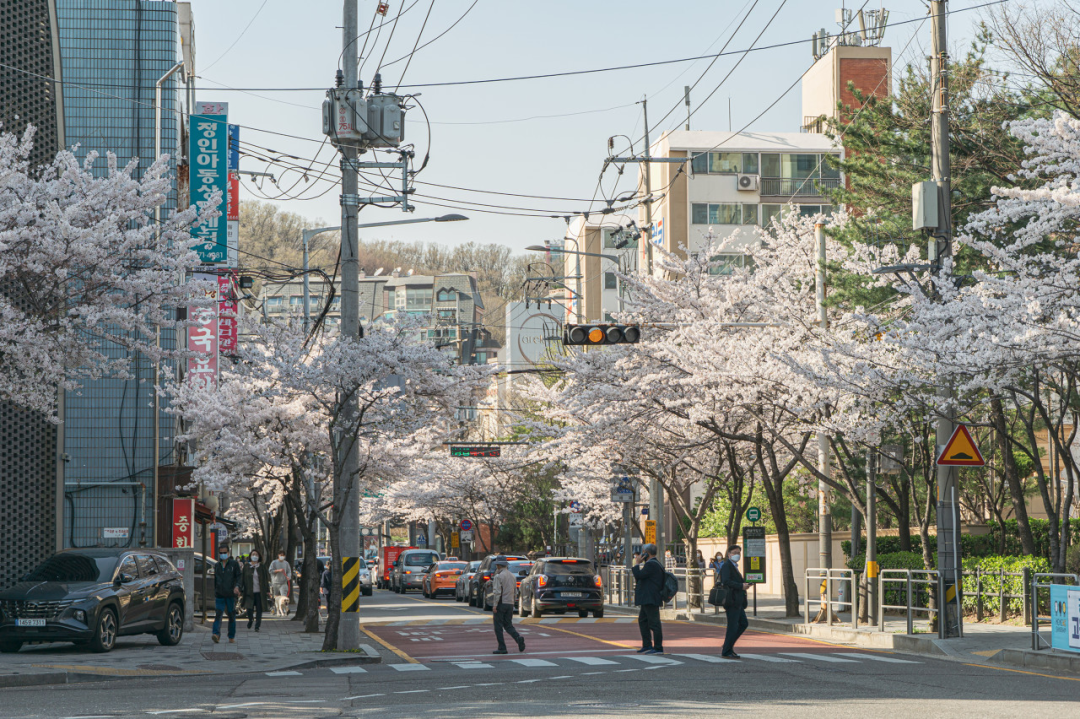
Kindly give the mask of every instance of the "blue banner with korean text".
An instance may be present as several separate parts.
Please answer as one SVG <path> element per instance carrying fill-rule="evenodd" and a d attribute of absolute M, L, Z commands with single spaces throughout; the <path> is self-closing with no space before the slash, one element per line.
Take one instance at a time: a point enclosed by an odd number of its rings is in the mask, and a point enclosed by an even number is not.
<path fill-rule="evenodd" d="M 218 207 L 220 214 L 217 218 L 201 223 L 192 228 L 193 235 L 201 241 L 195 248 L 203 265 L 224 263 L 228 261 L 226 207 L 228 187 L 228 134 L 226 117 L 222 115 L 192 115 L 190 119 L 189 146 L 190 170 L 190 191 L 193 204 L 207 201 L 215 191 L 220 192 L 221 203 Z"/>
<path fill-rule="evenodd" d="M 1051 644 L 1054 649 L 1075 652 L 1080 652 L 1080 587 L 1063 585 L 1051 585 Z"/>

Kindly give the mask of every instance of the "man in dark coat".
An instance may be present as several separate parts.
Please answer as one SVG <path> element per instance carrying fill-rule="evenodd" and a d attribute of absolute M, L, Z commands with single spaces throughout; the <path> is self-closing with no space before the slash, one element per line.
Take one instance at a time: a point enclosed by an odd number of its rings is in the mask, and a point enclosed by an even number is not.
<path fill-rule="evenodd" d="M 661 593 L 665 578 L 664 566 L 656 559 L 657 549 L 656 545 L 652 543 L 643 545 L 641 554 L 635 555 L 635 565 L 631 568 L 636 581 L 635 592 L 635 602 L 639 607 L 638 623 L 642 639 L 642 648 L 636 653 L 643 654 L 663 654 L 662 628 L 660 619 Z"/>
<path fill-rule="evenodd" d="M 241 585 L 242 571 L 236 560 L 230 556 L 230 549 L 228 544 L 222 543 L 219 547 L 219 563 L 215 568 L 214 584 L 215 588 L 215 617 L 212 629 L 212 641 L 217 644 L 220 640 L 221 621 L 223 612 L 228 615 L 228 637 L 230 643 L 235 643 L 236 623 L 236 598 L 241 594 Z"/>
<path fill-rule="evenodd" d="M 727 620 L 726 636 L 721 656 L 738 660 L 739 656 L 734 651 L 734 646 L 736 642 L 749 625 L 745 610 L 748 604 L 747 591 L 751 585 L 745 582 L 738 568 L 738 564 L 741 558 L 741 548 L 736 545 L 728 549 L 726 560 L 721 565 L 719 577 L 719 581 L 727 590 L 727 596 L 724 604 Z"/>

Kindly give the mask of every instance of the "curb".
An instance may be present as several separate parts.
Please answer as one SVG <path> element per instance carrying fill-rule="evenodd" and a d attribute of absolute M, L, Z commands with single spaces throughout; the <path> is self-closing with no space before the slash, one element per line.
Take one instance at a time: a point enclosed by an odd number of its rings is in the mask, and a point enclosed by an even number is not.
<path fill-rule="evenodd" d="M 12 688 L 121 680 L 134 678 L 149 679 L 205 676 L 210 674 L 221 675 L 221 670 L 209 670 L 203 671 L 165 672 L 150 672 L 140 675 L 120 675 L 104 673 L 65 671 L 0 675 L 0 688 Z M 238 675 L 262 673 L 266 671 L 282 671 L 376 664 L 382 663 L 382 658 L 378 653 L 370 654 L 365 646 L 365 653 L 305 660 L 282 666 L 276 666 L 272 669 L 262 668 L 226 673 Z"/>

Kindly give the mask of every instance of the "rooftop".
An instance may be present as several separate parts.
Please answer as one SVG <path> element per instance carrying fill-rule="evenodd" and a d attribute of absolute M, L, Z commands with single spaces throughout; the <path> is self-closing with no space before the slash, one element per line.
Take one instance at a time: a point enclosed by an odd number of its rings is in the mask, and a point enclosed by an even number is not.
<path fill-rule="evenodd" d="M 666 133 L 655 143 L 656 150 L 665 143 L 671 150 L 713 150 L 721 152 L 727 150 L 752 150 L 768 152 L 827 152 L 839 149 L 838 145 L 824 134 L 792 132 L 742 132 L 694 131 L 678 130 Z"/>

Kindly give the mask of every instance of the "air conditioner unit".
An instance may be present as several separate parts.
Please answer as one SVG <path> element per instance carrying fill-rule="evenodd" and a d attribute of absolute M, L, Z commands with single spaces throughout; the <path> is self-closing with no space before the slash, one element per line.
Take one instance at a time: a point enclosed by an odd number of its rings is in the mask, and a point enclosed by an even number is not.
<path fill-rule="evenodd" d="M 755 174 L 739 174 L 737 177 L 737 189 L 740 191 L 757 191 L 759 188 L 759 176 Z"/>

